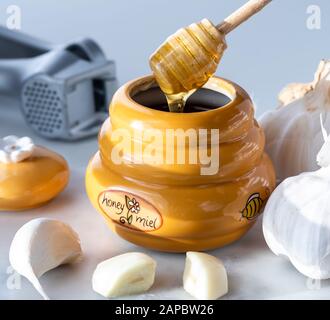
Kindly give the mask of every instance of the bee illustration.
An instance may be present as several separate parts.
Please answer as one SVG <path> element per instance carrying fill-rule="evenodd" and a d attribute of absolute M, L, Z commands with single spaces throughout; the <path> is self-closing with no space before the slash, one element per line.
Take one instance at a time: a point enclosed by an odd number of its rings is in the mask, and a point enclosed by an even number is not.
<path fill-rule="evenodd" d="M 245 208 L 241 211 L 242 217 L 242 218 L 246 218 L 248 220 L 252 220 L 255 218 L 256 218 L 262 207 L 263 206 L 264 200 L 261 198 L 259 193 L 255 193 L 251 195 L 247 201 Z"/>

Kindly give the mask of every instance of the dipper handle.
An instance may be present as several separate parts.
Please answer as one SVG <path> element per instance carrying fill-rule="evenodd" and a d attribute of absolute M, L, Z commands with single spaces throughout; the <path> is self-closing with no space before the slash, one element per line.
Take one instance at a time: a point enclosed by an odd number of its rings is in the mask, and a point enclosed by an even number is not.
<path fill-rule="evenodd" d="M 221 33 L 225 35 L 227 34 L 237 27 L 242 23 L 249 19 L 252 16 L 257 13 L 261 10 L 273 0 L 250 0 L 244 5 L 229 16 L 222 22 L 215 27 L 221 32 Z"/>

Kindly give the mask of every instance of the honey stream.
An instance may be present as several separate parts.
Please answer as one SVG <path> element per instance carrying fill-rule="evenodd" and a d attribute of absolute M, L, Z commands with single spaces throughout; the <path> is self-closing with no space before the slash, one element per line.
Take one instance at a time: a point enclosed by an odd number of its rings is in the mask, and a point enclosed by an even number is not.
<path fill-rule="evenodd" d="M 190 95 L 203 86 L 215 72 L 226 47 L 226 43 L 224 37 L 209 20 L 203 19 L 202 21 L 192 24 L 185 28 L 180 29 L 166 40 L 150 57 L 150 66 L 159 85 L 166 96 L 169 108 L 171 112 L 183 112 L 185 104 Z"/>
<path fill-rule="evenodd" d="M 170 112 L 182 113 L 184 110 L 185 105 L 189 96 L 193 94 L 198 88 L 194 89 L 193 89 L 187 92 L 181 92 L 177 94 L 165 94 L 165 95 L 168 105 Z"/>

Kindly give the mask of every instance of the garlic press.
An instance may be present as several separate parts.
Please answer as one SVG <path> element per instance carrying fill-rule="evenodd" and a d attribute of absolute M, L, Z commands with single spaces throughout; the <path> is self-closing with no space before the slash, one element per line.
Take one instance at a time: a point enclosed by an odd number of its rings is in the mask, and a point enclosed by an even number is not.
<path fill-rule="evenodd" d="M 39 135 L 50 139 L 73 140 L 81 139 L 97 134 L 100 126 L 108 116 L 107 108 L 113 94 L 118 87 L 115 72 L 115 63 L 108 60 L 99 45 L 91 39 L 85 38 L 62 45 L 54 45 L 19 32 L 0 26 L 0 98 L 9 99 L 14 105 L 18 103 L 28 125 Z"/>

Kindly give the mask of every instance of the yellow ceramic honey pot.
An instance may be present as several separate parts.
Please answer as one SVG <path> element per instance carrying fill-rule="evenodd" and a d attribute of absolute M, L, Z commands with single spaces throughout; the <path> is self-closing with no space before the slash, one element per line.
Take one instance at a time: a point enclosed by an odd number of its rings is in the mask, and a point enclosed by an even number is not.
<path fill-rule="evenodd" d="M 31 139 L 27 137 L 19 138 L 15 136 L 8 136 L 0 140 L 0 211 L 18 211 L 25 210 L 41 206 L 56 197 L 67 185 L 69 178 L 69 168 L 65 159 L 57 153 L 40 146 L 34 145 Z"/>
<path fill-rule="evenodd" d="M 114 96 L 110 108 L 110 117 L 104 124 L 99 135 L 99 150 L 90 161 L 86 175 L 86 186 L 88 195 L 93 205 L 105 218 L 112 230 L 126 240 L 142 246 L 163 251 L 180 252 L 191 250 L 205 250 L 223 246 L 242 237 L 254 223 L 264 204 L 275 186 L 275 175 L 271 161 L 264 152 L 265 137 L 262 130 L 254 118 L 254 109 L 248 94 L 236 84 L 218 77 L 211 78 L 202 89 L 193 94 L 189 99 L 184 113 L 171 113 L 166 111 L 167 107 L 165 98 L 151 75 L 124 84 Z M 185 133 L 192 130 L 198 133 L 200 129 L 207 132 L 208 141 L 206 149 L 209 155 L 212 147 L 218 147 L 219 166 L 217 170 L 211 173 L 202 174 L 206 164 L 201 161 L 168 162 L 157 159 L 152 163 L 143 161 L 145 152 L 152 158 L 150 150 L 166 157 L 165 153 L 168 149 L 166 138 L 169 131 L 178 130 Z M 182 151 L 177 140 L 173 153 L 174 159 L 178 159 L 178 153 Z M 144 139 L 144 134 L 151 131 L 157 132 L 154 138 Z M 210 138 L 211 129 L 216 130 L 218 141 Z M 123 161 L 119 163 L 114 155 L 119 150 Z M 184 145 L 187 160 L 191 148 Z"/>

